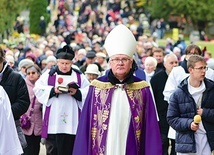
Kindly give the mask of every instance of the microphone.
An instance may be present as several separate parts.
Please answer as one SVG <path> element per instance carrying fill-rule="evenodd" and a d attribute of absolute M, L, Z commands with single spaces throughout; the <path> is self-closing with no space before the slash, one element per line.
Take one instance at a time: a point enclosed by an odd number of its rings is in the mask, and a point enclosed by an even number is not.
<path fill-rule="evenodd" d="M 199 124 L 201 121 L 201 116 L 199 115 L 195 115 L 194 118 L 194 123 L 198 125 L 199 125 Z"/>

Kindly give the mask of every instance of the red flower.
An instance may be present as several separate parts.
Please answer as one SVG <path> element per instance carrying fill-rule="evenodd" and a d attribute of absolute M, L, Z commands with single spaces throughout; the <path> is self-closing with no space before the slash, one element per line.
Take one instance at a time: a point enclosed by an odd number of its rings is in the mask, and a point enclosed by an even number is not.
<path fill-rule="evenodd" d="M 58 78 L 58 82 L 59 84 L 63 83 L 63 78 L 61 77 Z"/>

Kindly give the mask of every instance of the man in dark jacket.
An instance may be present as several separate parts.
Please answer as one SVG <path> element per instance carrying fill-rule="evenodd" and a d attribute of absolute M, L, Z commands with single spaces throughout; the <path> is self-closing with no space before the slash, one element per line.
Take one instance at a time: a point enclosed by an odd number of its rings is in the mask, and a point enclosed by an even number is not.
<path fill-rule="evenodd" d="M 162 142 L 162 148 L 163 154 L 161 155 L 168 155 L 169 149 L 169 140 L 168 135 L 169 125 L 167 122 L 166 116 L 168 107 L 168 102 L 166 101 L 164 101 L 164 97 L 163 92 L 168 76 L 173 68 L 174 66 L 175 68 L 178 64 L 178 60 L 175 54 L 173 53 L 169 54 L 164 57 L 164 64 L 165 70 L 162 70 L 160 71 L 152 77 L 150 82 L 153 92 L 156 105 L 159 119 L 159 125 L 161 134 Z M 174 147 L 175 141 L 173 140 L 171 140 L 171 144 L 170 155 L 175 155 Z"/>
<path fill-rule="evenodd" d="M 19 73 L 17 73 L 11 69 L 9 65 L 6 63 L 5 58 L 5 54 L 4 50 L 0 48 L 0 85 L 3 87 L 7 94 L 10 100 L 12 111 L 16 124 L 20 122 L 19 121 L 20 116 L 24 114 L 27 110 L 29 106 L 30 102 L 28 91 L 25 81 Z"/>
<path fill-rule="evenodd" d="M 175 149 L 178 155 L 185 153 L 185 155 L 189 154 L 200 155 L 211 155 L 214 148 L 214 101 L 214 82 L 205 78 L 205 74 L 207 69 L 205 60 L 203 57 L 196 55 L 192 55 L 187 62 L 187 66 L 190 76 L 184 79 L 181 83 L 178 88 L 171 96 L 169 101 L 169 105 L 167 113 L 167 120 L 170 126 L 176 130 L 176 142 Z M 203 121 L 199 123 L 194 121 L 194 116 L 199 114 Z"/>
<path fill-rule="evenodd" d="M 80 67 L 81 72 L 84 73 L 85 72 L 88 65 L 94 63 L 95 61 L 96 54 L 95 51 L 88 51 L 86 55 L 86 59 L 84 64 Z"/>
<path fill-rule="evenodd" d="M 163 63 L 164 53 L 163 49 L 159 48 L 153 48 L 152 51 L 152 57 L 153 57 L 157 60 L 157 64 L 155 72 L 155 74 L 159 72 L 160 71 L 165 70 Z"/>

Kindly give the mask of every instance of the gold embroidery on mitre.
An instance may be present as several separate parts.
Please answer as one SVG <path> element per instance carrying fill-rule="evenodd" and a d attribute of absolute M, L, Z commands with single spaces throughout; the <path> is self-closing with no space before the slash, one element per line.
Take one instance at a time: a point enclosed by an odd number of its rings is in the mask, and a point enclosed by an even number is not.
<path fill-rule="evenodd" d="M 96 87 L 100 89 L 109 89 L 114 87 L 114 85 L 113 85 L 109 82 L 104 82 L 96 80 L 94 80 L 89 84 Z"/>

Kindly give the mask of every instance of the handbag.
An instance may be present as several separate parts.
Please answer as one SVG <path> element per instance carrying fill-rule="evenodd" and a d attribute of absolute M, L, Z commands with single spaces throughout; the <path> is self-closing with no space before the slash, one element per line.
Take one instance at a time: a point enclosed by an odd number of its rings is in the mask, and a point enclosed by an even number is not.
<path fill-rule="evenodd" d="M 31 127 L 31 123 L 30 119 L 33 113 L 35 102 L 36 96 L 34 96 L 33 102 L 31 107 L 29 117 L 27 114 L 23 114 L 20 118 L 20 122 L 22 130 L 23 129 L 29 129 Z"/>

